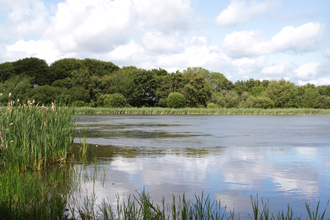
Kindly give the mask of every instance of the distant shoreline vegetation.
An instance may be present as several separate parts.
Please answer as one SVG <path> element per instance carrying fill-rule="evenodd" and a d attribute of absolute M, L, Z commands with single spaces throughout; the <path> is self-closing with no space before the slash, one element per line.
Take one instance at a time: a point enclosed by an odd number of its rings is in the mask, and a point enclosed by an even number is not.
<path fill-rule="evenodd" d="M 143 114 L 148 115 L 330 115 L 330 109 L 322 109 L 300 108 L 272 109 L 248 108 L 223 108 L 217 109 L 195 108 L 180 108 L 176 109 L 172 108 L 167 108 L 153 107 L 149 108 L 145 107 L 139 108 L 103 108 L 83 107 L 75 108 L 75 115 L 95 115 L 118 114 L 126 114 L 139 115 Z"/>
<path fill-rule="evenodd" d="M 104 107 L 109 108 L 140 107 L 187 108 L 189 112 L 197 114 L 195 108 L 220 109 L 275 109 L 275 113 L 282 109 L 300 109 L 304 110 L 289 110 L 294 114 L 309 114 L 314 111 L 304 109 L 330 109 L 330 85 L 315 86 L 314 84 L 309 84 L 298 86 L 291 82 L 284 79 L 265 80 L 251 79 L 245 81 L 240 79 L 234 83 L 227 79 L 224 74 L 210 71 L 201 67 L 189 67 L 184 70 L 170 73 L 163 69 L 139 69 L 133 66 L 120 67 L 110 62 L 91 59 L 83 59 L 65 58 L 48 65 L 46 61 L 38 58 L 30 57 L 11 62 L 0 63 L 0 105 L 5 106 L 10 102 L 20 100 L 20 103 L 25 103 L 29 100 L 33 100 L 40 105 L 50 106 L 52 101 L 57 105 L 79 107 Z M 235 113 L 243 110 L 214 110 L 218 112 Z M 262 110 L 244 110 L 247 114 L 258 113 Z M 205 112 L 212 112 L 212 110 L 205 110 Z"/>

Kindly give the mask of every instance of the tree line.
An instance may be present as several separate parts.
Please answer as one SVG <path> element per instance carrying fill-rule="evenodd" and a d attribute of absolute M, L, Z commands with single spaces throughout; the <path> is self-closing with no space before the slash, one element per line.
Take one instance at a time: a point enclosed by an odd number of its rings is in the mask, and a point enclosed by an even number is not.
<path fill-rule="evenodd" d="M 110 62 L 93 59 L 81 59 L 67 58 L 58 60 L 49 65 L 42 59 L 32 57 L 10 62 L 0 63 L 0 90 L 1 96 L 0 101 L 1 105 L 6 105 L 10 101 L 24 103 L 28 100 L 33 100 L 37 103 L 48 105 L 52 102 L 62 105 L 102 107 L 140 107 L 144 106 L 149 107 L 198 107 L 257 108 L 330 108 L 330 85 L 316 86 L 312 84 L 307 84 L 303 86 L 297 86 L 293 83 L 284 79 L 276 80 L 258 80 L 250 79 L 245 81 L 239 80 L 234 83 L 227 79 L 222 73 L 212 72 L 200 67 L 190 67 L 182 71 L 170 73 L 163 69 L 153 69 L 149 70 L 139 69 L 133 66 L 120 67 Z"/>

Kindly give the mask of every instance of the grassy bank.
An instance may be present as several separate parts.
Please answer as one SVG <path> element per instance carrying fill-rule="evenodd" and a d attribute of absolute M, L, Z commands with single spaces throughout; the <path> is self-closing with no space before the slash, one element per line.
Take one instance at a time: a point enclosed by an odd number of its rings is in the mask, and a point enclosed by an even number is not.
<path fill-rule="evenodd" d="M 0 149 L 0 168 L 11 168 L 17 171 L 26 171 L 27 169 L 40 170 L 49 163 L 64 163 L 67 161 L 69 153 L 69 147 L 73 141 L 74 135 L 75 125 L 72 117 L 74 113 L 72 108 L 64 107 L 58 108 L 54 106 L 50 107 L 36 106 L 30 103 L 19 107 L 4 107 L 0 109 L 0 118 L 1 122 L 0 135 L 1 142 Z"/>
<path fill-rule="evenodd" d="M 165 108 L 154 107 L 150 108 L 103 108 L 83 107 L 75 108 L 75 114 L 137 114 L 170 115 L 185 115 L 183 114 L 192 115 L 217 115 L 215 114 L 224 115 L 330 115 L 330 109 L 317 109 L 299 108 L 277 109 L 268 109 L 246 108 L 224 108 L 216 109 L 194 108 L 183 108 L 179 109 Z"/>

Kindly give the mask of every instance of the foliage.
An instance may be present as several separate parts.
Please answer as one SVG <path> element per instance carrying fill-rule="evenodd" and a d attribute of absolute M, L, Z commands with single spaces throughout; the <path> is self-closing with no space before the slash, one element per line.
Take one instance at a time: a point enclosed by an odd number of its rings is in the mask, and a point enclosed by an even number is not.
<path fill-rule="evenodd" d="M 0 93 L 2 94 L 0 98 L 1 102 L 1 105 L 7 105 L 10 100 L 16 100 L 14 101 L 20 100 L 21 103 L 25 103 L 29 97 L 29 92 L 31 91 L 32 85 L 32 78 L 27 76 L 18 75 L 11 78 L 3 83 L 0 83 Z M 11 93 L 10 98 L 9 97 L 9 93 L 10 95 Z"/>
<path fill-rule="evenodd" d="M 238 106 L 240 102 L 240 98 L 236 91 L 222 91 L 221 93 L 217 92 L 212 94 L 211 101 L 217 104 L 221 107 L 231 108 L 236 107 Z"/>
<path fill-rule="evenodd" d="M 140 69 L 134 71 L 133 81 L 134 85 L 134 89 L 132 94 L 128 101 L 130 105 L 139 107 L 144 106 L 153 106 L 156 102 L 156 90 L 157 86 L 156 81 L 156 76 L 150 71 Z"/>
<path fill-rule="evenodd" d="M 280 108 L 297 107 L 298 105 L 298 100 L 297 89 L 295 85 L 289 81 L 286 81 L 285 79 L 282 79 L 278 80 L 274 80 L 270 81 L 266 90 L 266 96 L 270 98 L 274 103 L 274 107 L 276 108 Z"/>
<path fill-rule="evenodd" d="M 125 107 L 127 103 L 127 102 L 123 95 L 118 93 L 116 93 L 111 95 L 110 96 L 110 97 L 105 98 L 104 102 L 104 106 L 107 107 L 112 107 L 116 108 L 121 107 Z"/>
<path fill-rule="evenodd" d="M 200 105 L 206 106 L 207 101 L 210 97 L 212 93 L 212 89 L 205 79 L 201 76 L 195 75 L 194 76 L 190 81 L 183 89 L 183 93 L 186 99 L 186 103 L 187 107 L 196 107 Z"/>
<path fill-rule="evenodd" d="M 330 109 L 330 97 L 324 95 L 320 95 L 320 97 L 319 95 L 317 101 L 314 106 L 316 108 L 326 109 Z"/>
<path fill-rule="evenodd" d="M 98 99 L 96 104 L 98 105 L 96 106 L 103 107 L 104 105 L 104 103 L 106 99 L 110 100 L 111 99 L 111 95 L 109 94 L 105 94 L 101 95 Z"/>
<path fill-rule="evenodd" d="M 49 67 L 45 60 L 44 60 L 37 58 L 32 57 L 30 58 L 26 58 L 15 61 L 13 64 L 15 70 L 15 74 L 18 75 L 22 74 L 22 75 L 33 78 L 32 79 L 32 84 L 41 86 L 44 85 L 50 85 L 52 82 L 52 78 L 51 74 L 49 70 Z"/>
<path fill-rule="evenodd" d="M 53 81 L 54 81 L 67 78 L 67 77 L 71 77 L 71 72 L 75 70 L 83 69 L 87 69 L 86 68 L 84 64 L 81 60 L 73 58 L 65 58 L 56 61 L 49 66 L 51 67 L 49 67 L 52 74 Z"/>
<path fill-rule="evenodd" d="M 185 98 L 182 94 L 177 92 L 172 92 L 174 93 L 170 93 L 167 99 L 167 103 L 168 107 L 173 108 L 180 108 L 184 107 L 185 102 Z"/>
<path fill-rule="evenodd" d="M 265 90 L 265 88 L 261 85 L 257 86 L 252 87 L 250 94 L 253 96 L 257 96 L 262 94 Z"/>
<path fill-rule="evenodd" d="M 208 109 L 217 109 L 218 107 L 218 105 L 214 103 L 209 103 L 207 106 Z"/>
<path fill-rule="evenodd" d="M 6 62 L 1 64 L 0 65 L 0 82 L 4 82 L 10 78 L 16 75 L 14 66 L 12 62 Z"/>
<path fill-rule="evenodd" d="M 25 171 L 29 168 L 39 170 L 48 163 L 65 163 L 68 158 L 69 153 L 69 149 L 74 137 L 74 125 L 72 120 L 73 110 L 68 108 L 58 108 L 53 105 L 51 108 L 40 106 L 39 107 L 33 106 L 31 102 L 18 108 L 9 107 L 1 109 L 1 149 L 0 158 L 1 162 L 5 167 L 9 167 L 19 171 Z"/>
<path fill-rule="evenodd" d="M 60 101 L 60 98 L 63 91 L 61 88 L 49 86 L 50 85 L 46 85 L 44 86 L 38 86 L 32 89 L 29 96 L 31 99 L 35 100 L 36 103 L 47 105 L 51 104 L 51 102 L 58 101 Z"/>
<path fill-rule="evenodd" d="M 263 96 L 259 96 L 253 97 L 255 96 L 251 96 L 247 99 L 246 104 L 247 102 L 247 107 L 254 108 L 261 108 L 266 109 L 275 107 L 274 106 L 274 102 L 268 97 Z"/>

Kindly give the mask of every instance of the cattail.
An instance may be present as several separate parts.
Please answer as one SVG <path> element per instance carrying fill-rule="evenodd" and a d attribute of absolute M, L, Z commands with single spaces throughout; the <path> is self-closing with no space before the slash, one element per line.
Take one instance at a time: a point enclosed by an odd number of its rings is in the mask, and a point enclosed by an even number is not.
<path fill-rule="evenodd" d="M 27 100 L 27 104 L 30 104 L 30 100 Z"/>
<path fill-rule="evenodd" d="M 19 101 L 19 99 L 17 99 L 17 104 Z"/>
<path fill-rule="evenodd" d="M 33 105 L 35 102 L 35 100 L 33 100 L 32 103 Z"/>
<path fill-rule="evenodd" d="M 11 93 L 9 93 L 8 97 L 11 97 Z"/>
<path fill-rule="evenodd" d="M 51 101 L 52 107 L 52 111 L 56 110 L 55 109 L 54 103 L 52 102 Z"/>

